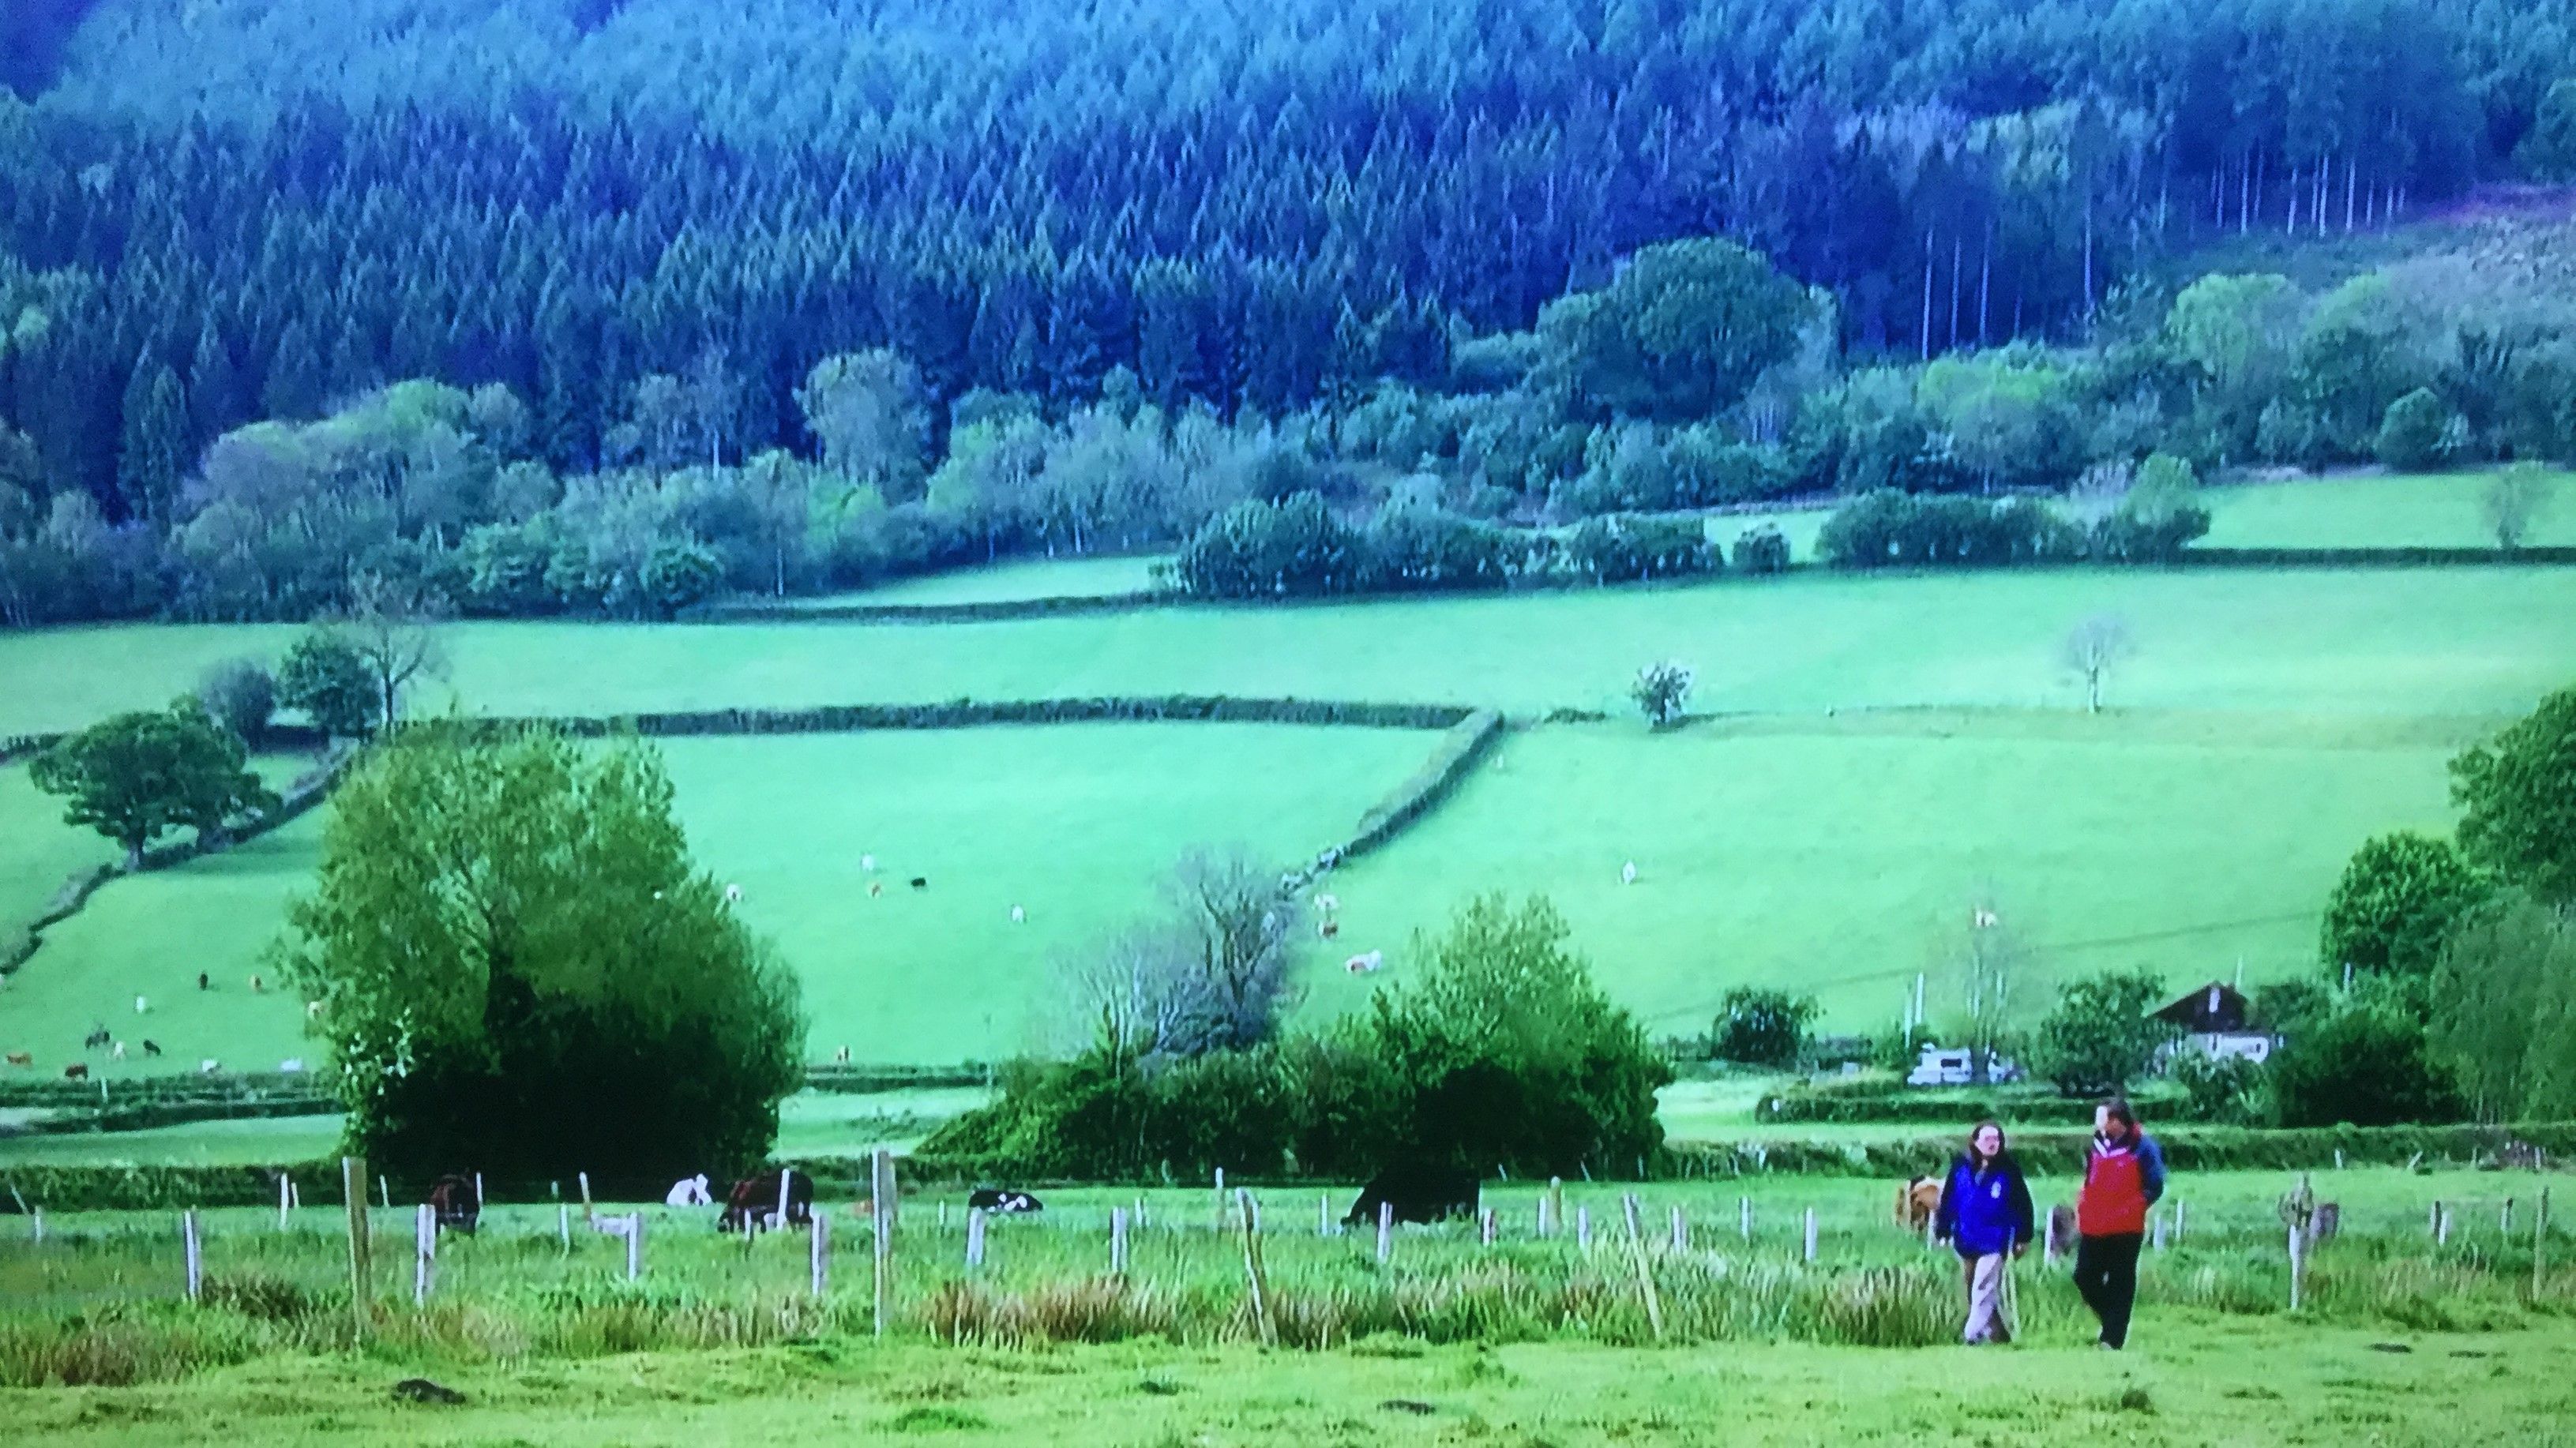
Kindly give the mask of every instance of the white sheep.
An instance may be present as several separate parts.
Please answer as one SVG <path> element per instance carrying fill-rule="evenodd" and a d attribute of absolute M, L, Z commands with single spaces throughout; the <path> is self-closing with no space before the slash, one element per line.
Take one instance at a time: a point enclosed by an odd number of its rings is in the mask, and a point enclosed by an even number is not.
<path fill-rule="evenodd" d="M 1010 908 L 1009 917 L 1012 923 L 1017 924 L 1025 923 L 1027 917 L 1025 907 L 1015 904 Z"/>
<path fill-rule="evenodd" d="M 1383 950 L 1373 950 L 1362 954 L 1354 955 L 1346 961 L 1346 970 L 1351 974 L 1373 973 L 1383 968 Z"/>
<path fill-rule="evenodd" d="M 1320 912 L 1329 915 L 1337 912 L 1340 907 L 1340 903 L 1336 894 L 1324 893 L 1315 896 L 1315 905 Z"/>
<path fill-rule="evenodd" d="M 278 1069 L 280 1073 L 289 1074 L 301 1073 L 305 1069 L 303 1060 L 299 1058 L 288 1058 L 280 1062 Z"/>
<path fill-rule="evenodd" d="M 218 1060 L 211 1058 L 201 1059 L 199 1067 L 201 1075 L 212 1075 L 217 1073 L 222 1069 L 221 1064 Z"/>
<path fill-rule="evenodd" d="M 126 1050 L 125 1043 L 121 1041 L 115 1041 L 112 1047 L 111 1056 L 112 1060 L 123 1060 L 126 1056 Z"/>
<path fill-rule="evenodd" d="M 860 867 L 864 873 L 874 873 L 878 869 L 876 858 L 872 853 L 863 853 L 860 859 Z"/>
<path fill-rule="evenodd" d="M 727 884 L 724 893 L 724 898 L 728 904 L 737 904 L 741 901 L 743 893 L 739 884 Z"/>
<path fill-rule="evenodd" d="M 309 1001 L 306 1008 L 308 1019 L 318 1019 L 323 1010 L 324 1001 L 318 1000 Z"/>
<path fill-rule="evenodd" d="M 694 1177 L 676 1182 L 666 1195 L 666 1205 L 674 1207 L 710 1205 L 712 1201 L 708 1177 L 702 1173 Z"/>
<path fill-rule="evenodd" d="M 148 999 L 142 995 L 136 995 L 134 1002 L 134 1009 L 137 1014 L 143 1014 L 148 1012 L 149 1006 Z"/>
<path fill-rule="evenodd" d="M 1633 885 L 1638 878 L 1639 872 L 1638 867 L 1632 860 L 1622 866 L 1621 877 L 1623 884 Z"/>

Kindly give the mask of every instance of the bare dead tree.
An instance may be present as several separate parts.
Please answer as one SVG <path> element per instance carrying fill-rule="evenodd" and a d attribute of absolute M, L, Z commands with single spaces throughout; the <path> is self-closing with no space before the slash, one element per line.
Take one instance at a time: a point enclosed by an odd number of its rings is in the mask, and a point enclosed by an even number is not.
<path fill-rule="evenodd" d="M 438 627 L 453 613 L 444 595 L 415 579 L 398 579 L 372 572 L 361 572 L 351 577 L 351 604 L 338 621 L 339 628 L 364 661 L 378 689 L 381 727 L 388 732 L 394 727 L 401 694 L 418 676 L 443 676 L 447 662 Z"/>
<path fill-rule="evenodd" d="M 1279 869 L 1238 846 L 1193 849 L 1182 857 L 1167 880 L 1165 892 L 1177 912 L 1179 926 L 1193 940 L 1214 1030 L 1208 1048 L 1248 1046 L 1266 1038 L 1287 1001 L 1288 934 L 1295 916 L 1292 907 L 1279 891 Z"/>
<path fill-rule="evenodd" d="M 2074 627 L 2064 639 L 2061 656 L 2066 669 L 2080 679 L 2085 686 L 2088 712 L 2100 713 L 2105 686 L 2114 668 L 2136 652 L 2134 639 L 2127 621 L 2122 615 L 2103 613 L 2088 617 Z"/>

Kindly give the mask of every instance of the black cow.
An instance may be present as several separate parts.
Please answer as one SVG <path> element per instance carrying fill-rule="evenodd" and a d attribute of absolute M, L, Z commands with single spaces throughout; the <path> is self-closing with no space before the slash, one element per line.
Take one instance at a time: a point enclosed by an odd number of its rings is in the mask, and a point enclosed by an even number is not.
<path fill-rule="evenodd" d="M 1010 1214 L 1036 1213 L 1044 1210 L 1040 1200 L 1025 1191 L 1011 1189 L 979 1188 L 970 1193 L 969 1209 L 980 1209 L 989 1213 Z"/>
<path fill-rule="evenodd" d="M 147 1057 L 158 1057 L 164 1054 L 162 1049 L 153 1039 L 145 1038 L 142 1042 L 143 1049 Z"/>
<path fill-rule="evenodd" d="M 472 1235 L 478 1230 L 481 1203 L 475 1182 L 471 1177 L 450 1172 L 436 1179 L 427 1197 L 440 1230 Z"/>
<path fill-rule="evenodd" d="M 1349 1226 L 1372 1226 L 1378 1221 L 1381 1204 L 1392 1205 L 1394 1221 L 1429 1224 L 1455 1217 L 1474 1217 L 1479 1207 L 1480 1177 L 1472 1171 L 1410 1163 L 1382 1169 L 1364 1188 L 1343 1222 Z"/>
<path fill-rule="evenodd" d="M 111 1041 L 111 1033 L 103 1024 L 96 1027 L 84 1040 L 84 1049 L 94 1049 L 107 1046 Z"/>
<path fill-rule="evenodd" d="M 929 882 L 926 877 L 912 877 L 909 883 L 911 888 L 915 890 L 927 890 Z"/>
<path fill-rule="evenodd" d="M 786 1221 L 782 1223 L 777 1220 L 781 1196 L 781 1173 L 775 1170 L 735 1181 L 727 1193 L 725 1208 L 719 1218 L 719 1231 L 729 1231 L 811 1225 L 814 1182 L 806 1173 L 788 1170 L 786 1186 Z"/>

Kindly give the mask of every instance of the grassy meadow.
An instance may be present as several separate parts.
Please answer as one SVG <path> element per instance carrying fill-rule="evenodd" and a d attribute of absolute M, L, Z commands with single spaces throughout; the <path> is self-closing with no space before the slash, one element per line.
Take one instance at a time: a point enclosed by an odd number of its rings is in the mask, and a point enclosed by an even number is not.
<path fill-rule="evenodd" d="M 1338 837 L 1431 751 L 1431 732 L 1257 725 L 1072 724 L 1059 726 L 660 741 L 695 859 L 743 893 L 739 910 L 798 969 L 810 1018 L 809 1056 L 822 1061 L 846 1044 L 858 1060 L 909 1064 L 997 1058 L 1045 1043 L 1054 959 L 1126 926 L 1155 907 L 1158 882 L 1186 849 L 1242 843 L 1263 859 L 1301 859 Z M 87 1058 L 108 1079 L 219 1061 L 255 1071 L 310 1053 L 299 1006 L 260 959 L 283 925 L 288 901 L 310 887 L 330 813 L 326 807 L 232 850 L 101 889 L 82 912 L 51 929 L 37 955 L 8 982 L 0 1031 L 10 1050 L 38 1048 L 46 1071 L 81 1056 L 77 1042 L 98 1022 L 130 1042 L 126 1061 Z M 139 1038 L 154 1038 L 168 1055 L 145 1060 Z M 148 1018 L 133 1014 L 135 994 L 154 1003 Z M 264 971 L 269 991 L 254 994 L 249 978 Z M 215 990 L 196 990 L 198 972 L 214 976 Z"/>
<path fill-rule="evenodd" d="M 2204 547 L 2420 547 L 2493 548 L 2497 541 L 2484 515 L 2482 499 L 2490 479 L 2485 473 L 2363 475 L 2215 487 L 2204 495 L 2213 519 Z M 2524 541 L 2529 546 L 2576 546 L 2576 474 L 2554 473 L 2549 490 Z"/>
<path fill-rule="evenodd" d="M 201 1213 L 207 1299 L 184 1305 L 176 1219 L 169 1212 L 49 1215 L 45 1244 L 28 1241 L 24 1219 L 0 1219 L 0 1404 L 23 1441 L 153 1443 L 253 1431 L 265 1440 L 671 1442 L 800 1430 L 976 1442 L 1502 1441 L 2064 1442 L 2070 1429 L 2141 1442 L 2281 1442 L 2551 1441 L 2571 1404 L 2561 1373 L 2576 1280 L 2561 1227 L 2535 1285 L 2528 1174 L 2317 1172 L 2317 1195 L 2342 1207 L 2343 1234 L 2312 1255 L 2302 1311 L 2290 1314 L 2275 1198 L 2290 1182 L 2280 1173 L 2183 1174 L 2172 1189 L 2190 1230 L 2145 1258 L 2131 1352 L 2099 1355 L 2071 1284 L 2034 1254 L 2016 1269 L 2019 1340 L 2010 1348 L 1958 1349 L 1955 1261 L 1890 1222 L 1887 1182 L 1777 1178 L 1640 1189 L 1641 1252 L 1624 1236 L 1618 1188 L 1568 1183 L 1564 1232 L 1538 1234 L 1539 1187 L 1488 1188 L 1499 1240 L 1485 1248 L 1470 1227 L 1401 1228 L 1383 1266 L 1366 1231 L 1318 1235 L 1316 1192 L 1260 1190 L 1268 1348 L 1246 1292 L 1242 1249 L 1204 1189 L 1050 1191 L 1043 1217 L 992 1222 L 981 1266 L 964 1264 L 962 1191 L 908 1194 L 895 1258 L 890 1336 L 872 1339 L 867 1226 L 831 1200 L 833 1271 L 825 1297 L 810 1297 L 805 1233 L 725 1239 L 702 1209 L 648 1208 L 643 1280 L 624 1282 L 624 1244 L 574 1227 L 566 1248 L 551 1205 L 495 1208 L 478 1237 L 443 1239 L 428 1307 L 413 1306 L 408 1207 L 376 1211 L 375 1332 L 352 1352 L 338 1205 L 312 1199 L 286 1230 L 263 1208 Z M 388 1399 L 388 1383 L 417 1373 L 466 1392 L 464 1407 L 418 1408 Z M 1107 1272 L 1109 1209 L 1142 1203 L 1127 1274 Z M 2427 1240 L 2431 1202 L 2451 1205 L 2450 1241 Z M 1818 1217 L 1816 1261 L 1804 1262 L 1802 1220 Z M 2061 1200 L 2068 1184 L 2043 1178 L 2040 1201 Z M 1674 1210 L 1687 1218 L 1688 1246 L 1670 1240 Z"/>
<path fill-rule="evenodd" d="M 1627 711 L 1626 684 L 1642 661 L 1677 655 L 1699 665 L 1698 709 L 1790 712 L 1873 707 L 2070 707 L 2081 697 L 2057 663 L 2064 634 L 2086 615 L 2113 610 L 2131 618 L 2139 649 L 2109 694 L 2120 708 L 2486 716 L 2520 711 L 2564 680 L 2576 649 L 2576 568 L 2196 572 L 2069 570 L 1858 577 L 1824 574 L 1667 587 L 1270 607 L 1160 609 L 1124 614 L 918 627 L 790 623 L 682 625 L 470 621 L 448 629 L 449 682 L 425 691 L 419 707 L 530 714 L 1180 692 L 1486 704 L 1524 713 L 1569 708 Z M 0 678 L 42 681 L 0 692 L 0 733 L 79 727 L 119 708 L 157 706 L 223 657 L 281 654 L 297 631 L 282 625 L 130 625 L 0 633 Z"/>
<path fill-rule="evenodd" d="M 1160 555 L 1115 555 L 1050 559 L 1022 559 L 893 580 L 865 590 L 794 600 L 790 603 L 826 606 L 845 604 L 920 606 L 995 603 L 1059 597 L 1099 597 L 1147 591 L 1155 586 L 1152 569 L 1165 559 Z"/>

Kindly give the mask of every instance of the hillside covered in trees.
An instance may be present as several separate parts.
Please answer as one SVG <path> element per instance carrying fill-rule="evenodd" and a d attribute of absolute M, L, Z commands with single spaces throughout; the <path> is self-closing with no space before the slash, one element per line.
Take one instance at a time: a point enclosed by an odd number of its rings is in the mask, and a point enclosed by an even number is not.
<path fill-rule="evenodd" d="M 470 529 L 567 509 L 626 539 L 560 569 L 639 577 L 649 537 L 707 545 L 685 572 L 779 589 L 1000 550 L 1171 541 L 1240 497 L 1286 497 L 1317 459 L 1447 465 L 1452 509 L 1551 518 L 1891 482 L 1858 433 L 1941 438 L 1936 474 L 1985 486 L 2064 482 L 2090 460 L 2167 445 L 2206 461 L 2246 457 L 2313 320 L 2306 302 L 2250 294 L 2252 337 L 2222 337 L 2225 405 L 2173 439 L 2158 420 L 2202 408 L 2201 383 L 2134 352 L 2073 379 L 2058 349 L 2123 323 L 2160 338 L 2166 300 L 2127 285 L 2166 256 L 2235 239 L 2340 235 L 2394 226 L 2491 179 L 2554 176 L 2576 156 L 2576 29 L 2542 0 L 2257 0 L 2220 9 L 2174 0 L 1550 0 L 1114 3 L 600 0 L 42 0 L 0 19 L 0 477 L 26 499 L 0 543 L 53 521 L 89 596 L 31 610 L 60 580 L 22 562 L 13 619 L 169 609 L 203 617 L 299 611 L 328 603 L 350 560 L 397 539 L 452 553 Z M 1558 299 L 1651 291 L 1626 268 L 1658 242 L 1730 237 L 1779 272 L 1741 275 L 1760 319 L 1721 389 L 1674 388 L 1647 366 L 1663 294 L 1628 296 L 1626 321 Z M 2365 451 L 2392 397 L 2439 379 L 2457 348 L 2392 300 L 2354 297 L 2335 314 L 2406 357 L 2337 398 L 2274 414 L 2270 452 L 2304 461 Z M 863 526 L 740 483 L 764 455 L 869 490 Z M 246 529 L 300 508 L 298 576 L 291 584 Z M 350 411 L 437 426 L 355 446 L 320 420 Z M 407 378 L 450 388 L 433 415 L 365 400 Z M 2499 454 L 2505 422 L 2449 399 Z M 1835 387 L 1863 405 L 1819 418 L 1810 402 Z"/>

